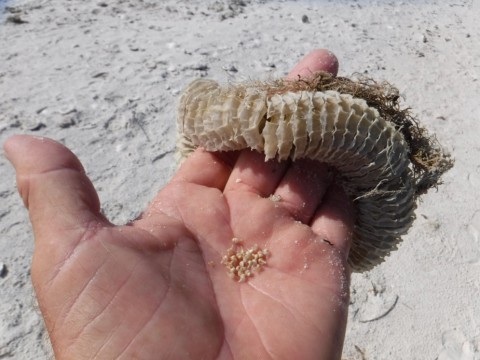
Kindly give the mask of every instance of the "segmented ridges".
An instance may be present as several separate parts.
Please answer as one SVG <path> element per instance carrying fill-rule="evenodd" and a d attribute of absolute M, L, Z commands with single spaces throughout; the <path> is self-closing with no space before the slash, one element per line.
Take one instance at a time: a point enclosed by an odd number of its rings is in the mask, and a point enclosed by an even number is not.
<path fill-rule="evenodd" d="M 364 100 L 333 91 L 319 92 L 302 91 L 268 95 L 266 91 L 256 87 L 232 86 L 223 88 L 211 80 L 199 79 L 190 84 L 181 97 L 178 114 L 178 153 L 185 158 L 194 147 L 201 146 L 210 151 L 229 151 L 251 148 L 264 153 L 266 160 L 275 158 L 279 160 L 305 158 L 317 160 L 335 167 L 344 181 L 344 188 L 354 201 L 357 209 L 357 216 L 349 262 L 355 271 L 368 270 L 377 264 L 397 246 L 401 236 L 407 232 L 414 219 L 415 203 L 407 144 L 402 134 L 380 116 L 377 110 L 368 106 Z"/>

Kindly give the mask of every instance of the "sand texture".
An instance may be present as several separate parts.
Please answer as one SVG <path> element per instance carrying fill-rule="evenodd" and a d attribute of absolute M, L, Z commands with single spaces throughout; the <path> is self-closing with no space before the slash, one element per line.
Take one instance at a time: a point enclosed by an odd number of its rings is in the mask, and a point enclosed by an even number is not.
<path fill-rule="evenodd" d="M 274 1 L 232 0 L 148 1 L 120 0 L 87 2 L 79 0 L 12 0 L 7 3 L 0 1 L 0 144 L 13 134 L 22 133 L 51 137 L 65 144 L 79 156 L 99 193 L 103 212 L 115 223 L 123 223 L 136 217 L 174 172 L 176 108 L 180 93 L 194 78 L 207 77 L 222 83 L 283 77 L 308 51 L 321 47 L 330 49 L 340 60 L 340 75 L 347 76 L 359 71 L 379 80 L 388 80 L 398 87 L 405 102 L 455 158 L 455 166 L 444 175 L 442 187 L 425 195 L 416 210 L 417 219 L 397 250 L 372 271 L 352 276 L 349 320 L 344 351 L 344 359 L 480 359 L 480 157 L 480 21 L 480 2 L 475 0 L 419 1 Z M 30 281 L 30 263 L 33 250 L 32 234 L 27 214 L 16 191 L 13 170 L 4 157 L 0 157 L 0 359 L 50 359 L 50 351 Z"/>

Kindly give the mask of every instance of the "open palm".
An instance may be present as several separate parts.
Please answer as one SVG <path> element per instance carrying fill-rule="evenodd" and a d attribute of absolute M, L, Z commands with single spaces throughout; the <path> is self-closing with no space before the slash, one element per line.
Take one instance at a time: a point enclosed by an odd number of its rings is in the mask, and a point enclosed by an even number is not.
<path fill-rule="evenodd" d="M 333 183 L 327 167 L 305 159 L 292 163 L 264 162 L 262 155 L 251 151 L 225 155 L 208 153 L 199 149 L 190 156 L 167 186 L 159 193 L 139 219 L 125 226 L 113 226 L 101 214 L 97 195 L 77 158 L 63 146 L 50 140 L 17 135 L 5 144 L 7 155 L 16 168 L 19 190 L 30 213 L 36 240 L 32 277 L 38 299 L 57 358 L 70 359 L 98 358 L 103 359 L 230 359 L 319 359 L 340 358 L 345 328 L 348 302 L 348 269 L 346 262 L 353 219 L 349 200 Z M 243 283 L 231 279 L 221 261 L 234 237 L 247 249 L 255 245 L 268 249 L 267 265 Z M 316 70 L 337 71 L 331 55 L 321 50 L 310 54 L 296 67 L 290 76 Z"/>

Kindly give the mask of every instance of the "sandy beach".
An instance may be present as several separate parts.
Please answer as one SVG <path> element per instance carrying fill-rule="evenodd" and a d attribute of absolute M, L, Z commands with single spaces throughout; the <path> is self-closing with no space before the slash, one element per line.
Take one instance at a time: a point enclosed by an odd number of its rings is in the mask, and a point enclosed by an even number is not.
<path fill-rule="evenodd" d="M 18 133 L 50 137 L 68 146 L 80 159 L 99 194 L 103 212 L 114 224 L 122 224 L 138 216 L 152 198 L 174 173 L 175 129 L 176 106 L 182 89 L 195 78 L 207 77 L 223 83 L 283 77 L 305 54 L 316 48 L 329 48 L 340 60 L 339 75 L 365 74 L 377 80 L 387 80 L 399 88 L 403 103 L 437 138 L 455 159 L 455 166 L 443 177 L 443 184 L 423 197 L 416 211 L 417 218 L 398 250 L 372 271 L 352 276 L 349 316 L 343 358 L 348 360 L 397 359 L 480 360 L 480 146 L 478 140 L 480 133 L 480 0 L 419 1 L 310 1 L 232 0 L 148 1 L 120 0 L 87 2 L 79 0 L 11 0 L 0 4 L 0 143 Z M 0 359 L 50 359 L 52 355 L 30 281 L 30 268 L 34 242 L 28 216 L 16 191 L 14 170 L 2 154 L 0 164 Z"/>

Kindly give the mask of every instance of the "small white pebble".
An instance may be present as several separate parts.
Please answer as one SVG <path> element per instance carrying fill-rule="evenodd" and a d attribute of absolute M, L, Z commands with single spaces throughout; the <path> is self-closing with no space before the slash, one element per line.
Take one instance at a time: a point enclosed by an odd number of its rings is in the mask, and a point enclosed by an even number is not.
<path fill-rule="evenodd" d="M 121 152 L 125 151 L 126 147 L 126 145 L 124 144 L 118 144 L 115 148 L 116 152 Z"/>

